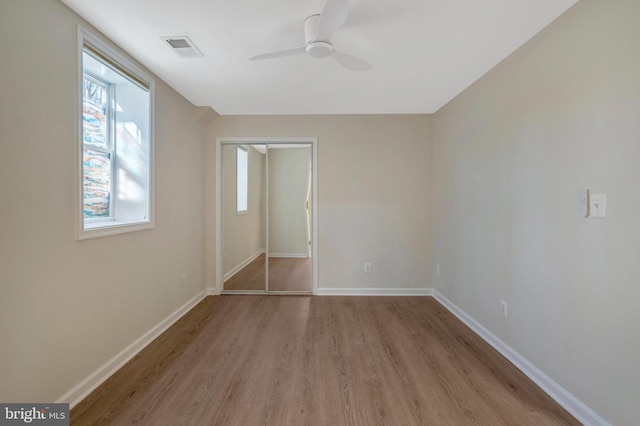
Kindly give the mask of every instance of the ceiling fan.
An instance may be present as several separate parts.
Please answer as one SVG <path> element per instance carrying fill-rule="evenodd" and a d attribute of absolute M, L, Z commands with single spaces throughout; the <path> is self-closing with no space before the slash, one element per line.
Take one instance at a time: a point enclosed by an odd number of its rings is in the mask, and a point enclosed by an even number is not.
<path fill-rule="evenodd" d="M 345 23 L 348 13 L 348 0 L 327 0 L 322 13 L 309 16 L 304 21 L 305 46 L 297 48 L 262 54 L 248 58 L 253 61 L 283 57 L 306 53 L 315 58 L 322 58 L 331 57 L 347 69 L 361 71 L 373 69 L 371 64 L 362 59 L 355 56 L 339 52 L 335 50 L 330 40 L 333 33 L 341 27 Z"/>

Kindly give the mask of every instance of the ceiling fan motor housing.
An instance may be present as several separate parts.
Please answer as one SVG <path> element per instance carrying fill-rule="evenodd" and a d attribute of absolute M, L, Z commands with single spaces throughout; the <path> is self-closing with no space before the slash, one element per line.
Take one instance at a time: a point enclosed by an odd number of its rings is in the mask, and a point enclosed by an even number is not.
<path fill-rule="evenodd" d="M 320 14 L 310 16 L 305 19 L 304 24 L 305 41 L 306 45 L 305 50 L 311 56 L 315 58 L 324 58 L 330 56 L 333 51 L 333 47 L 329 40 L 315 40 L 318 33 Z"/>

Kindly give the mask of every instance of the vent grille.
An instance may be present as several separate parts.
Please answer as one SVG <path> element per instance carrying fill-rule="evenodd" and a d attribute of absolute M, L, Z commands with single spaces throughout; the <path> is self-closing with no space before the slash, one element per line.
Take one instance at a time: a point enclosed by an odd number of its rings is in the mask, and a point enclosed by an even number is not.
<path fill-rule="evenodd" d="M 168 39 L 167 42 L 172 48 L 190 48 L 192 47 L 186 39 Z"/>
<path fill-rule="evenodd" d="M 203 57 L 203 54 L 187 36 L 175 36 L 171 37 L 160 37 L 178 56 L 185 58 Z"/>

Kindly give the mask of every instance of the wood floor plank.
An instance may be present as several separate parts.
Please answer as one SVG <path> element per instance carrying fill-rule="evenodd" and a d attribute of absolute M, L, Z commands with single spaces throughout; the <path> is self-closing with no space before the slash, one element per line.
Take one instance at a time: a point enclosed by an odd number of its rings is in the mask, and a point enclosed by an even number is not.
<path fill-rule="evenodd" d="M 264 296 L 209 296 L 71 411 L 72 425 L 462 425 L 575 425 L 579 423 L 505 359 L 431 297 L 348 297 Z"/>

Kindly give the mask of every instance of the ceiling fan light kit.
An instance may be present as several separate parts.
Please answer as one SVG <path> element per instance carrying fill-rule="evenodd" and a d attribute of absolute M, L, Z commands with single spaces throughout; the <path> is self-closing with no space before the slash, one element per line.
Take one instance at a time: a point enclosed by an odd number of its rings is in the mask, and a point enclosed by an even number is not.
<path fill-rule="evenodd" d="M 329 57 L 333 52 L 333 48 L 331 43 L 320 41 L 312 42 L 306 45 L 305 50 L 309 55 L 317 59 Z"/>

